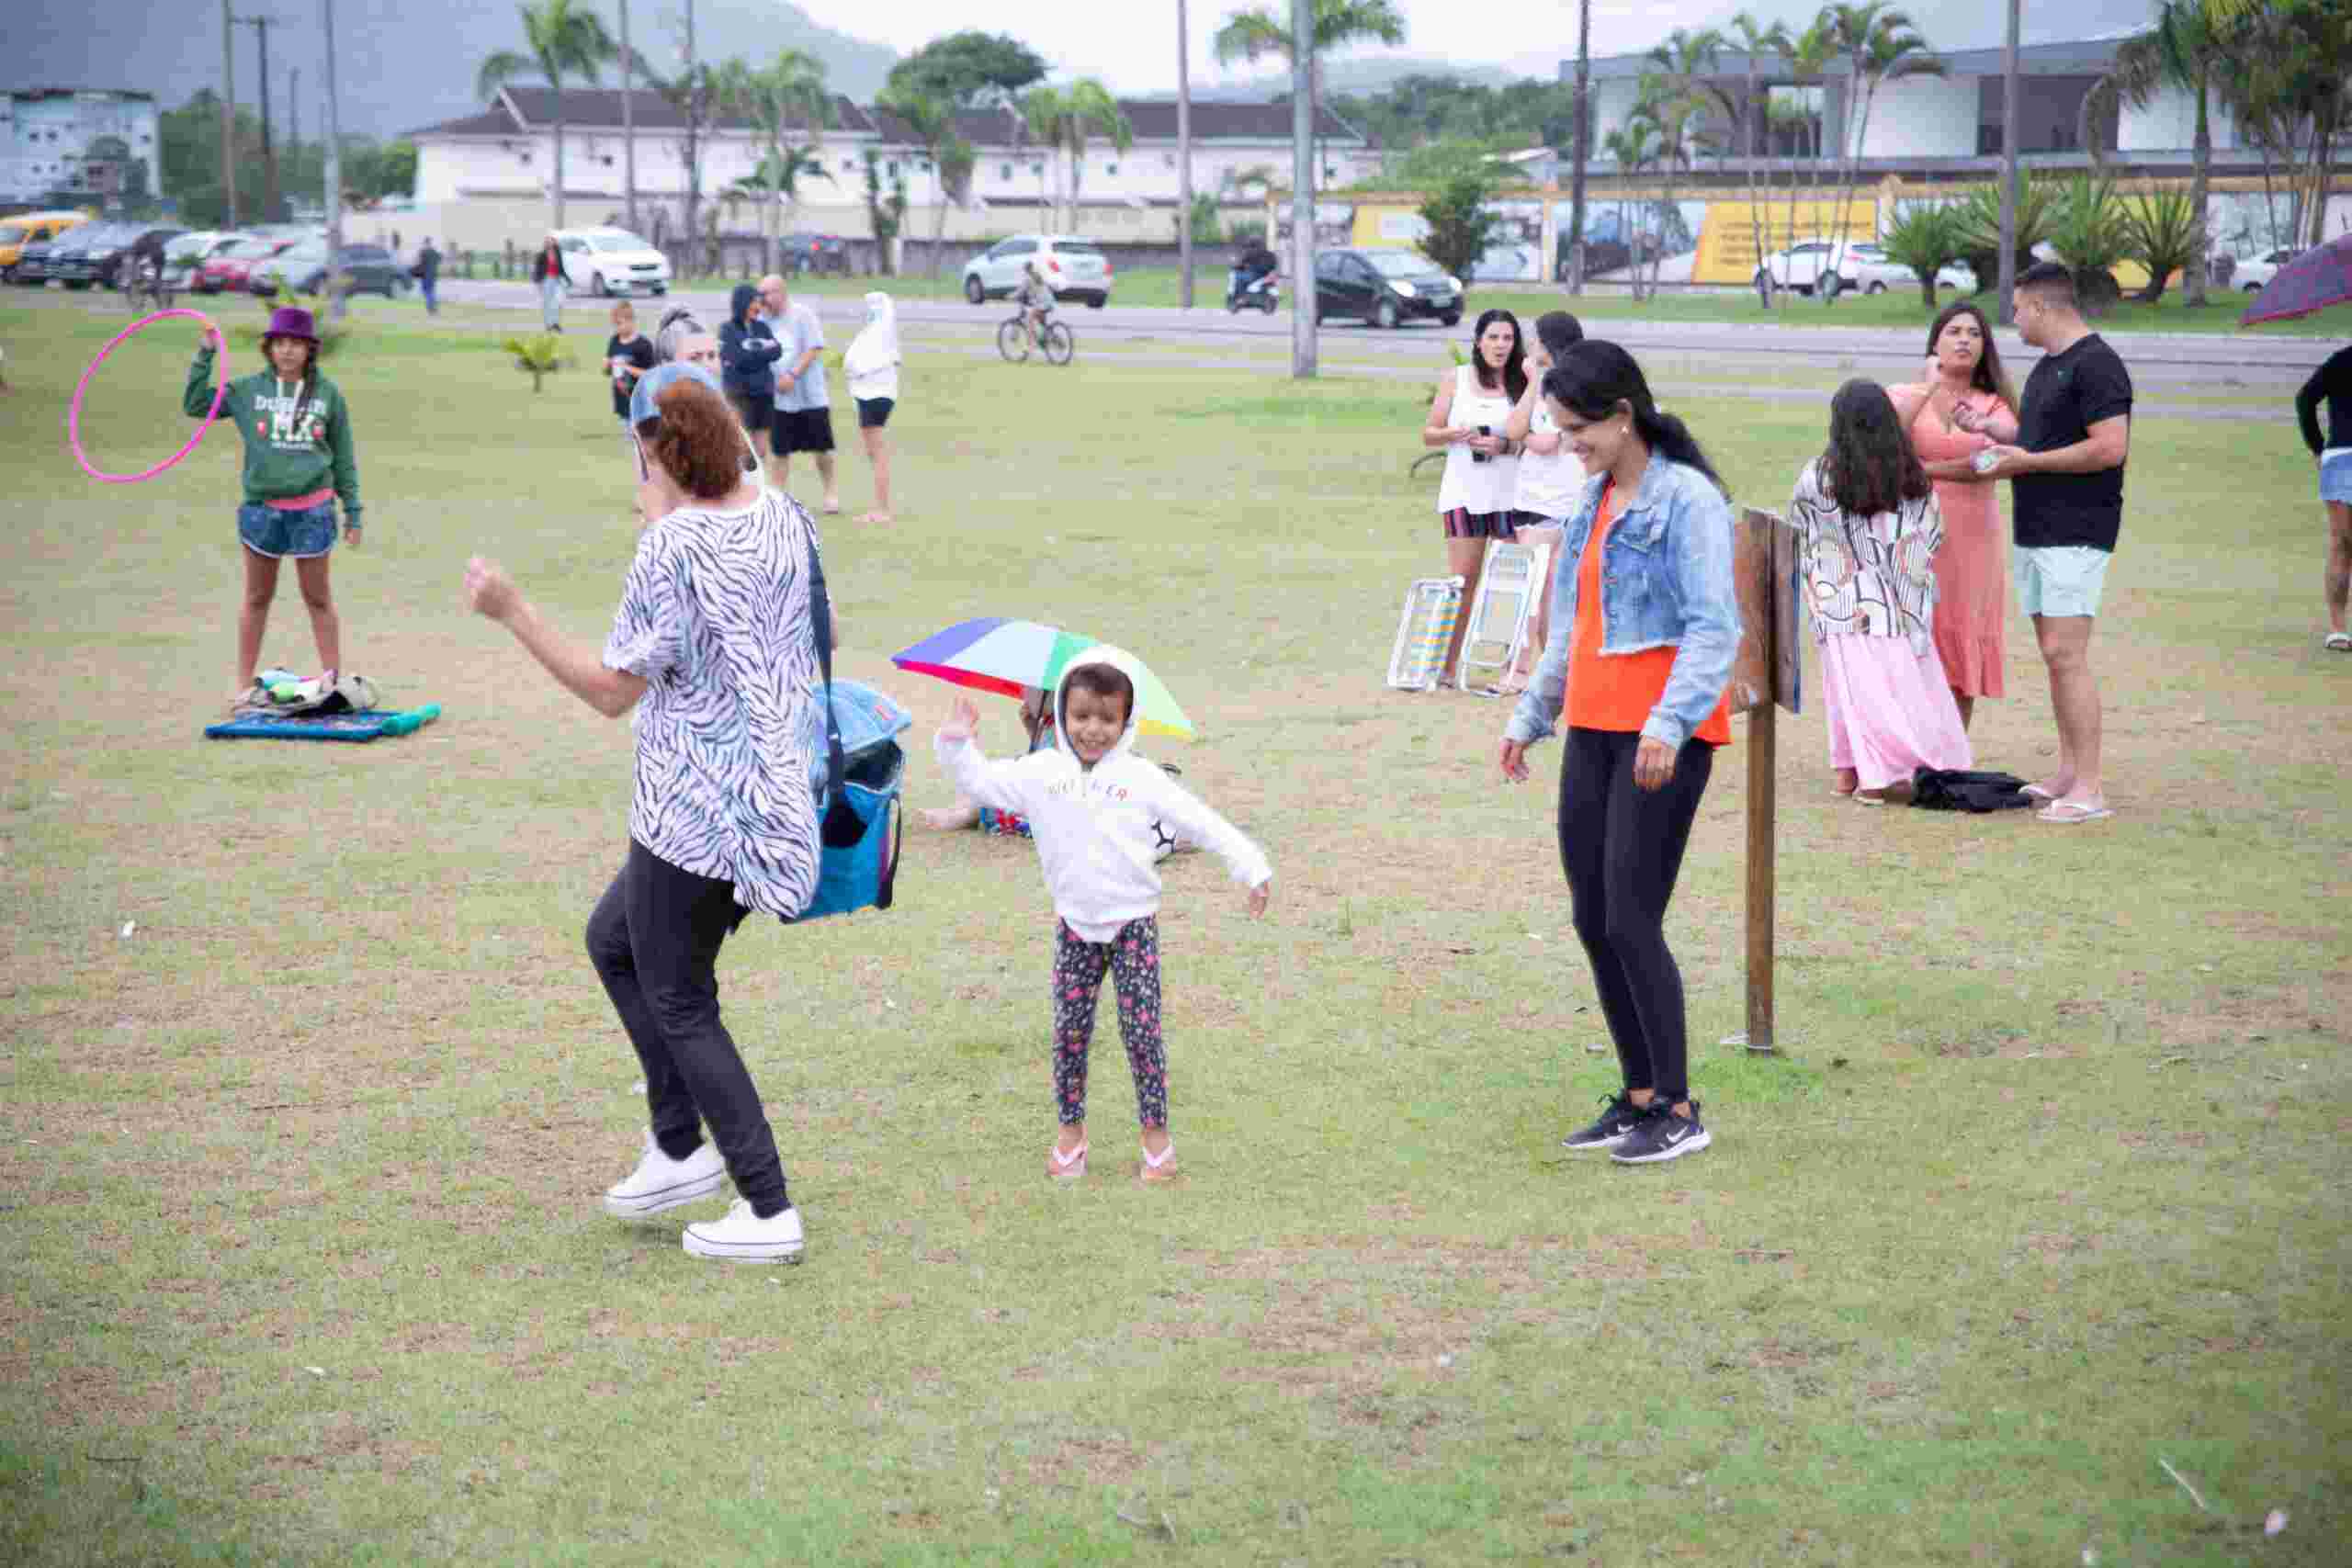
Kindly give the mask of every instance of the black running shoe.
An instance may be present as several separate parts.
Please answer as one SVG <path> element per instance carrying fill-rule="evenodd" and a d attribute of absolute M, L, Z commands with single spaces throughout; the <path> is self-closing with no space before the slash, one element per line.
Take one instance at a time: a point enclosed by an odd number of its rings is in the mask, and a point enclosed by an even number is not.
<path fill-rule="evenodd" d="M 1651 1114 L 1644 1118 L 1632 1134 L 1611 1149 L 1611 1158 L 1618 1163 L 1656 1163 L 1672 1160 L 1708 1147 L 1713 1140 L 1698 1116 L 1702 1106 L 1696 1100 L 1690 1100 L 1691 1113 L 1688 1118 L 1674 1114 L 1662 1098 L 1654 1102 Z"/>
<path fill-rule="evenodd" d="M 1603 1097 L 1602 1113 L 1591 1123 L 1570 1134 L 1562 1140 L 1564 1147 L 1573 1150 L 1612 1150 L 1632 1134 L 1645 1113 L 1644 1109 L 1634 1105 L 1623 1093 Z"/>

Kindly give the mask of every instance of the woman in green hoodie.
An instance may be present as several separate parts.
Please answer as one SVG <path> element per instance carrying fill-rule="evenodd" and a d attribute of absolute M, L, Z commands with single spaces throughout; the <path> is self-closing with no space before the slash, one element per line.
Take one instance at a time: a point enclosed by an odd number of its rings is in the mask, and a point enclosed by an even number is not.
<path fill-rule="evenodd" d="M 284 306 L 273 311 L 261 348 L 270 368 L 231 381 L 220 414 L 235 424 L 244 443 L 239 537 L 243 547 L 244 592 L 240 613 L 236 708 L 261 699 L 254 675 L 282 559 L 293 558 L 327 685 L 333 684 L 341 667 L 339 619 L 330 592 L 329 557 L 335 541 L 335 501 L 341 499 L 344 539 L 356 548 L 361 539 L 361 510 L 347 406 L 335 384 L 316 373 L 319 344 L 310 312 Z M 211 408 L 215 390 L 214 361 L 224 342 L 216 328 L 200 348 L 187 376 L 183 409 L 190 417 L 201 417 Z"/>

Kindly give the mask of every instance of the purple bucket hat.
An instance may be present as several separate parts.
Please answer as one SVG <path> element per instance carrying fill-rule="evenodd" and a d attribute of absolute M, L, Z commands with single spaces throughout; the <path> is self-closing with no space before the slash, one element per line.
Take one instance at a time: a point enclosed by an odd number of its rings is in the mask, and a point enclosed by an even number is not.
<path fill-rule="evenodd" d="M 319 342 L 311 312 L 298 307 L 282 306 L 274 309 L 264 335 L 267 337 L 289 337 L 308 341 L 315 344 Z"/>

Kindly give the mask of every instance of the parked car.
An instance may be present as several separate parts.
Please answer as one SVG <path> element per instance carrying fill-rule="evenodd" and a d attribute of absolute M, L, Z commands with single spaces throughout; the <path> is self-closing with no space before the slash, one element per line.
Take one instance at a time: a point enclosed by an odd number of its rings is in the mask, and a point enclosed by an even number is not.
<path fill-rule="evenodd" d="M 780 264 L 786 273 L 808 272 L 846 276 L 851 271 L 849 242 L 843 236 L 809 232 L 798 232 L 781 236 Z"/>
<path fill-rule="evenodd" d="M 2249 293 L 2257 292 L 2272 281 L 2280 268 L 2302 254 L 2300 248 L 2287 247 L 2271 250 L 2257 256 L 2238 258 L 2230 276 L 2230 286 Z"/>
<path fill-rule="evenodd" d="M 1408 320 L 1434 318 L 1449 327 L 1458 323 L 1464 310 L 1462 283 L 1415 251 L 1398 248 L 1367 248 L 1319 251 L 1316 254 L 1315 314 L 1317 323 L 1329 317 L 1353 318 L 1385 329 L 1395 328 Z"/>
<path fill-rule="evenodd" d="M 0 222 L 0 279 L 13 281 L 26 244 L 46 242 L 89 221 L 89 214 L 71 209 L 22 213 Z"/>
<path fill-rule="evenodd" d="M 642 237 L 618 228 L 595 228 L 558 231 L 556 235 L 572 291 L 583 289 L 599 297 L 643 292 L 657 296 L 666 294 L 673 276 L 668 259 Z"/>
<path fill-rule="evenodd" d="M 231 231 L 204 231 L 186 233 L 170 243 L 165 251 L 164 282 L 173 289 L 193 289 L 197 275 L 205 260 L 250 237 L 243 232 Z"/>
<path fill-rule="evenodd" d="M 289 235 L 254 235 L 245 237 L 207 256 L 196 271 L 191 286 L 196 292 L 209 294 L 229 291 L 243 292 L 249 290 L 252 268 L 299 243 L 299 236 Z"/>
<path fill-rule="evenodd" d="M 256 296 L 274 296 L 282 288 L 297 293 L 317 293 L 326 288 L 330 254 L 324 241 L 304 240 L 252 267 L 248 289 Z M 407 269 L 382 245 L 345 245 L 335 256 L 333 271 L 346 280 L 342 284 L 344 293 L 376 292 L 396 299 L 411 286 Z"/>
<path fill-rule="evenodd" d="M 1753 280 L 1760 288 L 1768 276 L 1773 287 L 1791 288 L 1806 297 L 1824 288 L 1830 293 L 1857 290 L 1871 294 L 1883 294 L 1891 288 L 1917 288 L 1919 280 L 1912 268 L 1894 261 L 1877 243 L 1850 241 L 1841 247 L 1833 241 L 1808 239 L 1764 257 Z M 1977 284 L 1972 270 L 1953 264 L 1938 271 L 1937 286 L 1975 293 Z M 1830 257 L 1834 252 L 1838 258 L 1833 271 Z"/>
<path fill-rule="evenodd" d="M 50 274 L 62 280 L 68 288 L 84 288 L 95 284 L 107 288 L 116 286 L 118 267 L 134 246 L 151 236 L 169 243 L 187 231 L 178 226 L 130 222 L 107 225 L 90 224 L 71 231 L 74 239 L 68 246 L 51 253 Z"/>
<path fill-rule="evenodd" d="M 60 235 L 53 238 L 28 242 L 21 248 L 17 265 L 10 271 L 10 280 L 20 286 L 43 287 L 51 276 L 51 269 L 55 250 L 69 236 Z"/>
<path fill-rule="evenodd" d="M 1106 304 L 1114 286 L 1114 267 L 1094 241 L 1067 235 L 1025 234 L 1008 237 L 967 263 L 963 274 L 963 290 L 967 300 L 976 305 L 987 299 L 1011 296 L 1022 284 L 1025 265 L 1033 262 L 1058 299 L 1078 299 L 1097 310 Z"/>

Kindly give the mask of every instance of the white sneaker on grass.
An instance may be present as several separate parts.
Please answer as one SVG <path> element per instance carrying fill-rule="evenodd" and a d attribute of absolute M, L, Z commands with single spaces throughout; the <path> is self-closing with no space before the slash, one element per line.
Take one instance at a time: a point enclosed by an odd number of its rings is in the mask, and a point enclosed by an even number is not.
<path fill-rule="evenodd" d="M 621 1218 L 640 1218 L 703 1198 L 719 1190 L 727 1179 L 723 1157 L 707 1139 L 682 1161 L 667 1157 L 649 1134 L 641 1159 L 629 1176 L 605 1191 L 603 1202 L 607 1213 Z"/>
<path fill-rule="evenodd" d="M 689 1224 L 683 1235 L 684 1250 L 695 1256 L 747 1263 L 799 1263 L 805 1240 L 797 1209 L 788 1207 L 763 1220 L 755 1215 L 748 1200 L 738 1199 L 720 1220 Z"/>

